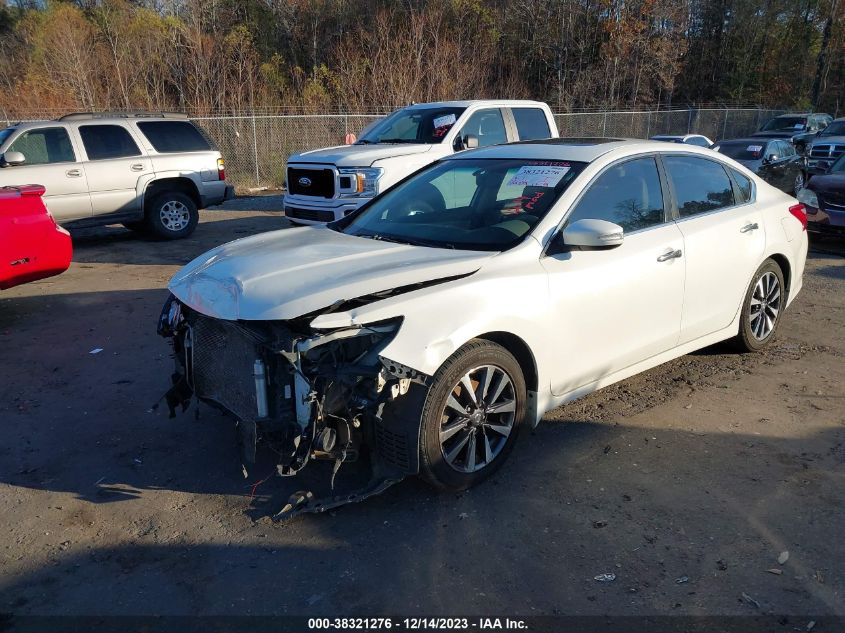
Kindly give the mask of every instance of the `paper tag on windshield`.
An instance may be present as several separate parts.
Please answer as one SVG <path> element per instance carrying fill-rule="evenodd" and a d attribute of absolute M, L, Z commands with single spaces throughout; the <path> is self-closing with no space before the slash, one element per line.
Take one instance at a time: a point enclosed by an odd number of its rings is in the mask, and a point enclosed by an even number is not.
<path fill-rule="evenodd" d="M 797 123 L 794 125 L 794 129 L 802 129 L 804 128 L 804 124 L 802 123 Z"/>
<path fill-rule="evenodd" d="M 755 153 L 759 152 L 764 148 L 760 145 L 751 145 L 747 147 L 747 151 L 750 152 Z"/>
<path fill-rule="evenodd" d="M 435 129 L 438 128 L 450 125 L 454 125 L 456 121 L 456 114 L 448 114 L 437 117 L 433 120 L 433 125 Z"/>
<path fill-rule="evenodd" d="M 525 186 L 549 188 L 555 187 L 570 169 L 569 167 L 553 167 L 531 166 L 522 166 L 506 185 L 511 186 Z"/>

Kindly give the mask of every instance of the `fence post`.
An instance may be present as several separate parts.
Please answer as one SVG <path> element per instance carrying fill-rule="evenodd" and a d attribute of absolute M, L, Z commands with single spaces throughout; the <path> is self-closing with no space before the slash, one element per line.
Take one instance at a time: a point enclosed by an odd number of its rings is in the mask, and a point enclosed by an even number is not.
<path fill-rule="evenodd" d="M 692 109 L 693 108 L 688 108 L 688 121 L 687 134 L 690 134 L 691 132 Z"/>
<path fill-rule="evenodd" d="M 251 118 L 252 126 L 254 149 L 254 160 L 255 168 L 256 186 L 260 187 L 259 161 L 258 158 L 257 137 L 256 130 L 255 113 L 253 109 Z"/>
<path fill-rule="evenodd" d="M 647 129 L 645 137 L 646 139 L 650 138 L 650 125 L 652 112 L 649 109 L 648 113 L 647 122 Z"/>
<path fill-rule="evenodd" d="M 725 116 L 724 120 L 722 136 L 721 138 L 723 139 L 727 138 L 726 132 L 728 117 L 728 109 L 725 109 Z"/>
<path fill-rule="evenodd" d="M 607 116 L 607 112 L 604 112 L 603 120 L 603 124 L 602 137 L 606 137 L 606 128 Z"/>

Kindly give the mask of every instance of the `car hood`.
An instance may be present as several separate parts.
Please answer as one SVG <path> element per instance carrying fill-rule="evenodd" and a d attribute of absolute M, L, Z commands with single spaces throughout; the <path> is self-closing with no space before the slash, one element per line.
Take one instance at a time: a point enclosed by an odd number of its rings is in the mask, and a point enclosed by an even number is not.
<path fill-rule="evenodd" d="M 350 236 L 325 227 L 305 227 L 264 233 L 222 245 L 196 258 L 172 278 L 168 289 L 184 304 L 206 315 L 227 320 L 288 320 L 326 308 L 339 302 L 406 286 L 470 274 L 495 253 L 410 246 Z"/>
<path fill-rule="evenodd" d="M 374 162 L 382 159 L 424 153 L 430 150 L 433 146 L 429 144 L 378 144 L 376 145 L 345 145 L 316 150 L 294 155 L 289 158 L 288 164 L 303 163 L 332 164 L 338 166 L 360 167 L 371 166 Z"/>
<path fill-rule="evenodd" d="M 800 130 L 788 130 L 786 131 L 765 131 L 755 132 L 751 137 L 782 139 L 791 139 L 796 137 L 809 136 L 813 136 L 813 133 Z"/>

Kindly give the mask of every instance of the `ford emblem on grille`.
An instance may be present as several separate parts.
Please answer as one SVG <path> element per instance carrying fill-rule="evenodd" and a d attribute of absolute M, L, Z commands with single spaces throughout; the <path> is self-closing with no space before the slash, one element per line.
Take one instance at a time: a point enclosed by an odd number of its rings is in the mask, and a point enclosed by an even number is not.
<path fill-rule="evenodd" d="M 311 179 L 307 177 L 300 177 L 298 180 L 298 184 L 304 187 L 310 187 L 312 183 Z"/>

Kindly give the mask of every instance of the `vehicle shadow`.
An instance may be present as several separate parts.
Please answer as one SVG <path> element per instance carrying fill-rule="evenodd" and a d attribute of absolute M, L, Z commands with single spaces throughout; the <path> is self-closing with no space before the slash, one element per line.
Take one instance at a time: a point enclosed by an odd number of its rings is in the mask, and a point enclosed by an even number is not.
<path fill-rule="evenodd" d="M 230 241 L 255 234 L 290 227 L 290 222 L 277 213 L 261 212 L 224 212 L 203 210 L 201 214 L 201 220 L 193 234 L 187 238 L 179 240 L 158 240 L 116 225 L 95 228 L 75 229 L 71 231 L 74 251 L 72 260 L 77 263 L 160 264 L 185 264 L 210 249 Z"/>
<path fill-rule="evenodd" d="M 841 526 L 845 430 L 839 429 L 813 434 L 799 440 L 752 434 L 694 432 L 568 420 L 566 424 L 546 424 L 521 438 L 511 458 L 493 479 L 464 494 L 440 494 L 412 479 L 379 496 L 325 515 L 306 515 L 277 526 L 263 520 L 245 527 L 229 515 L 224 504 L 202 518 L 208 529 L 186 532 L 165 507 L 144 515 L 142 530 L 133 522 L 119 543 L 78 542 L 49 552 L 50 564 L 30 569 L 18 561 L 0 579 L 5 611 L 24 614 L 272 614 L 337 616 L 395 614 L 578 614 L 811 615 L 845 614 L 839 595 L 845 586 L 845 548 L 830 536 Z M 123 485 L 132 485 L 143 496 L 159 473 L 170 489 L 189 490 L 202 497 L 233 494 L 241 483 L 208 477 L 209 470 L 226 468 L 215 461 L 220 435 L 206 430 L 193 438 L 204 458 L 181 446 L 179 455 L 159 460 L 147 452 L 144 463 Z M 616 580 L 603 585 L 592 578 L 601 573 L 615 573 Z M 776 563 L 779 551 L 791 551 L 788 564 Z M 764 573 L 773 566 L 784 574 Z M 62 472 L 53 480 L 68 483 Z"/>

